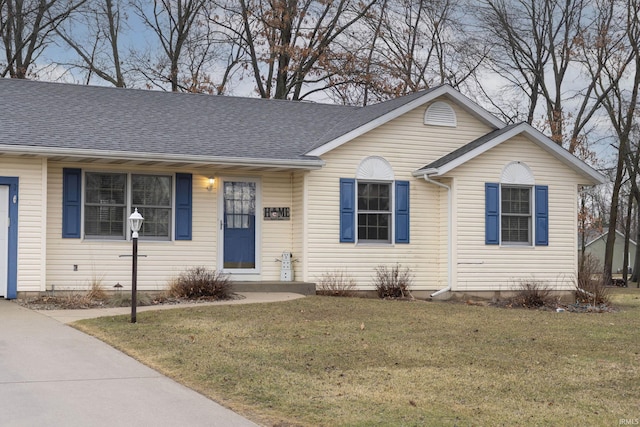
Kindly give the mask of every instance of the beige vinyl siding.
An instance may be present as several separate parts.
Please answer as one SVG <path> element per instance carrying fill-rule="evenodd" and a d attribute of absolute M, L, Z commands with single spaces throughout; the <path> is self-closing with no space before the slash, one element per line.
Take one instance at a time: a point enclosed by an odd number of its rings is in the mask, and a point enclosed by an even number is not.
<path fill-rule="evenodd" d="M 304 228 L 307 212 L 305 208 L 305 186 L 306 172 L 301 171 L 294 173 L 292 203 L 291 207 L 292 235 L 292 251 L 294 260 L 297 260 L 292 265 L 294 273 L 294 281 L 302 280 L 305 276 L 305 267 L 308 257 L 305 248 L 306 233 Z"/>
<path fill-rule="evenodd" d="M 293 239 L 295 218 L 301 212 L 292 208 L 293 202 L 294 173 L 283 172 L 276 174 L 267 174 L 262 176 L 262 207 L 290 207 L 290 220 L 263 220 L 263 213 L 258 211 L 256 221 L 262 221 L 262 269 L 261 280 L 280 280 L 281 263 L 276 260 L 281 258 L 283 251 L 293 252 L 295 258 L 299 255 L 293 251 Z"/>
<path fill-rule="evenodd" d="M 110 289 L 117 283 L 129 288 L 131 281 L 131 260 L 132 245 L 130 241 L 121 240 L 77 239 L 62 238 L 62 167 L 82 168 L 84 172 L 93 172 L 154 173 L 175 176 L 176 172 L 190 173 L 192 171 L 137 167 L 133 170 L 116 166 L 70 164 L 50 163 L 49 168 L 48 190 L 47 265 L 47 289 L 86 289 L 94 281 L 100 281 L 106 289 Z M 165 288 L 169 280 L 189 266 L 203 266 L 216 269 L 216 231 L 215 222 L 217 207 L 215 191 L 207 191 L 209 174 L 193 172 L 192 241 L 157 241 L 139 240 L 138 284 L 139 290 L 156 290 Z M 78 271 L 73 271 L 76 264 Z"/>
<path fill-rule="evenodd" d="M 446 247 L 446 213 L 442 215 L 442 209 L 446 209 L 446 191 L 411 175 L 414 171 L 490 131 L 488 127 L 481 124 L 464 110 L 452 105 L 457 115 L 457 128 L 423 125 L 425 105 L 387 123 L 325 154 L 321 158 L 327 163 L 323 169 L 309 172 L 307 183 L 308 198 L 307 203 L 307 253 L 311 254 L 307 262 L 306 281 L 316 281 L 325 272 L 342 269 L 355 279 L 360 290 L 373 289 L 372 280 L 377 266 L 382 265 L 392 266 L 398 263 L 411 269 L 414 276 L 414 289 L 438 289 L 446 284 Z M 380 156 L 386 159 L 393 169 L 396 180 L 410 181 L 410 244 L 356 244 L 339 242 L 339 178 L 354 178 L 359 163 L 369 156 Z"/>
<path fill-rule="evenodd" d="M 519 286 L 524 281 L 536 281 L 561 289 L 571 289 L 576 278 L 577 254 L 577 187 L 583 180 L 572 170 L 523 136 L 518 136 L 500 145 L 455 169 L 449 174 L 455 177 L 455 208 L 457 217 L 454 243 L 456 274 L 455 291 L 493 290 L 507 291 Z M 513 161 L 521 161 L 530 168 L 535 178 L 536 185 L 547 185 L 549 189 L 549 246 L 519 247 L 485 244 L 485 182 L 499 183 L 503 167 Z M 532 228 L 536 219 L 532 216 Z"/>
<path fill-rule="evenodd" d="M 202 266 L 213 269 L 218 267 L 217 257 L 219 245 L 218 237 L 219 221 L 223 218 L 218 213 L 218 192 L 221 188 L 219 177 L 211 192 L 207 189 L 209 176 L 215 176 L 215 172 L 170 169 L 159 167 L 138 167 L 134 169 L 114 166 L 53 163 L 49 165 L 47 248 L 47 289 L 85 289 L 98 279 L 107 290 L 117 283 L 129 288 L 131 281 L 131 242 L 123 240 L 77 239 L 62 239 L 62 168 L 67 167 L 83 168 L 83 172 L 89 171 L 155 173 L 173 176 L 177 173 L 193 173 L 192 241 L 151 241 L 139 240 L 139 255 L 146 255 L 138 260 L 138 286 L 140 290 L 155 290 L 164 289 L 170 279 L 189 267 Z M 256 242 L 261 258 L 257 260 L 262 273 L 251 275 L 238 275 L 235 280 L 280 280 L 280 264 L 276 260 L 284 250 L 290 251 L 292 247 L 293 221 L 263 221 L 261 210 L 256 212 L 256 221 L 262 222 L 262 241 Z M 287 172 L 257 174 L 225 173 L 225 177 L 253 177 L 260 179 L 262 192 L 262 207 L 290 207 L 292 203 L 292 174 Z M 78 270 L 74 272 L 74 265 L 78 265 Z"/>
<path fill-rule="evenodd" d="M 19 181 L 18 194 L 18 233 L 17 292 L 29 292 L 40 291 L 44 289 L 45 275 L 44 260 L 46 256 L 44 224 L 46 197 L 43 197 L 46 179 L 46 164 L 42 159 L 35 158 L 0 156 L 0 175 L 4 177 L 18 177 Z"/>

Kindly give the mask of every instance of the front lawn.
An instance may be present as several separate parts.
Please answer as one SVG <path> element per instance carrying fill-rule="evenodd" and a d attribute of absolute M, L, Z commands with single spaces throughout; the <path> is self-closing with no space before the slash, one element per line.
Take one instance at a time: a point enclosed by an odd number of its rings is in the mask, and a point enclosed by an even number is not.
<path fill-rule="evenodd" d="M 587 425 L 619 425 L 620 420 L 640 420 L 640 293 L 635 288 L 616 292 L 613 299 L 620 311 L 612 313 L 588 314 L 500 308 L 449 303 L 393 301 L 350 298 L 312 297 L 281 303 L 202 307 L 138 313 L 138 324 L 130 324 L 128 316 L 110 317 L 77 322 L 76 327 L 101 339 L 171 377 L 263 425 L 296 426 L 348 426 Z"/>

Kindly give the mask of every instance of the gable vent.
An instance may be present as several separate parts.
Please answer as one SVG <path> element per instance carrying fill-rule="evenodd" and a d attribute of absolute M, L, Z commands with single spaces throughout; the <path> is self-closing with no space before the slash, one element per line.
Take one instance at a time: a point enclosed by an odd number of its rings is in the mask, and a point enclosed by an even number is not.
<path fill-rule="evenodd" d="M 384 158 L 376 156 L 371 156 L 362 160 L 356 172 L 356 179 L 393 181 L 395 179 L 393 170 L 391 166 Z"/>
<path fill-rule="evenodd" d="M 455 111 L 447 102 L 438 101 L 429 106 L 425 112 L 424 121 L 425 125 L 456 127 L 457 123 Z"/>
<path fill-rule="evenodd" d="M 535 185 L 535 179 L 533 174 L 529 167 L 526 164 L 519 161 L 511 162 L 504 167 L 501 176 L 501 183 L 504 184 L 529 185 Z"/>

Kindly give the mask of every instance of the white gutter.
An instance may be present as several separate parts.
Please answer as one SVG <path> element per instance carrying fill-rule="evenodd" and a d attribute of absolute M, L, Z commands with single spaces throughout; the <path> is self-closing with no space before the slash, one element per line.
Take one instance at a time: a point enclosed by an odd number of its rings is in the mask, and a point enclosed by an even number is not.
<path fill-rule="evenodd" d="M 451 187 L 439 182 L 433 180 L 425 173 L 423 177 L 425 181 L 443 188 L 447 189 L 448 203 L 448 228 L 447 232 L 448 236 L 448 242 L 447 244 L 448 248 L 447 257 L 448 255 L 447 266 L 447 286 L 444 288 L 437 291 L 429 296 L 434 297 L 446 292 L 451 291 L 452 287 L 452 206 Z"/>
<path fill-rule="evenodd" d="M 322 159 L 272 159 L 210 156 L 194 155 L 180 155 L 161 153 L 151 153 L 87 149 L 75 149 L 51 147 L 38 147 L 0 144 L 0 153 L 21 155 L 20 154 L 47 156 L 63 156 L 77 158 L 95 158 L 111 160 L 157 162 L 185 163 L 209 165 L 250 166 L 304 169 L 318 169 L 323 167 L 325 163 Z"/>

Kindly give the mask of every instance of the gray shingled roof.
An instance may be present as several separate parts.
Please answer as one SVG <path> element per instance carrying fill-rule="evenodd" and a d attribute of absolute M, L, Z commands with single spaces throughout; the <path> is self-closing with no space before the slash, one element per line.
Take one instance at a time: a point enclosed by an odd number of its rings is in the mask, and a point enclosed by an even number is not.
<path fill-rule="evenodd" d="M 2 107 L 0 118 L 0 145 L 30 147 L 34 149 L 60 148 L 70 150 L 92 150 L 97 152 L 150 153 L 171 156 L 194 156 L 278 160 L 318 160 L 303 154 L 310 150 L 361 126 L 425 94 L 425 91 L 364 108 L 303 102 L 177 93 L 76 85 L 0 78 L 0 100 Z"/>
<path fill-rule="evenodd" d="M 509 131 L 522 123 L 515 123 L 507 126 L 501 129 L 495 130 L 478 138 L 475 140 L 455 150 L 427 165 L 419 169 L 419 171 L 424 171 L 430 169 L 436 169 L 445 165 L 451 162 L 488 142 Z"/>

